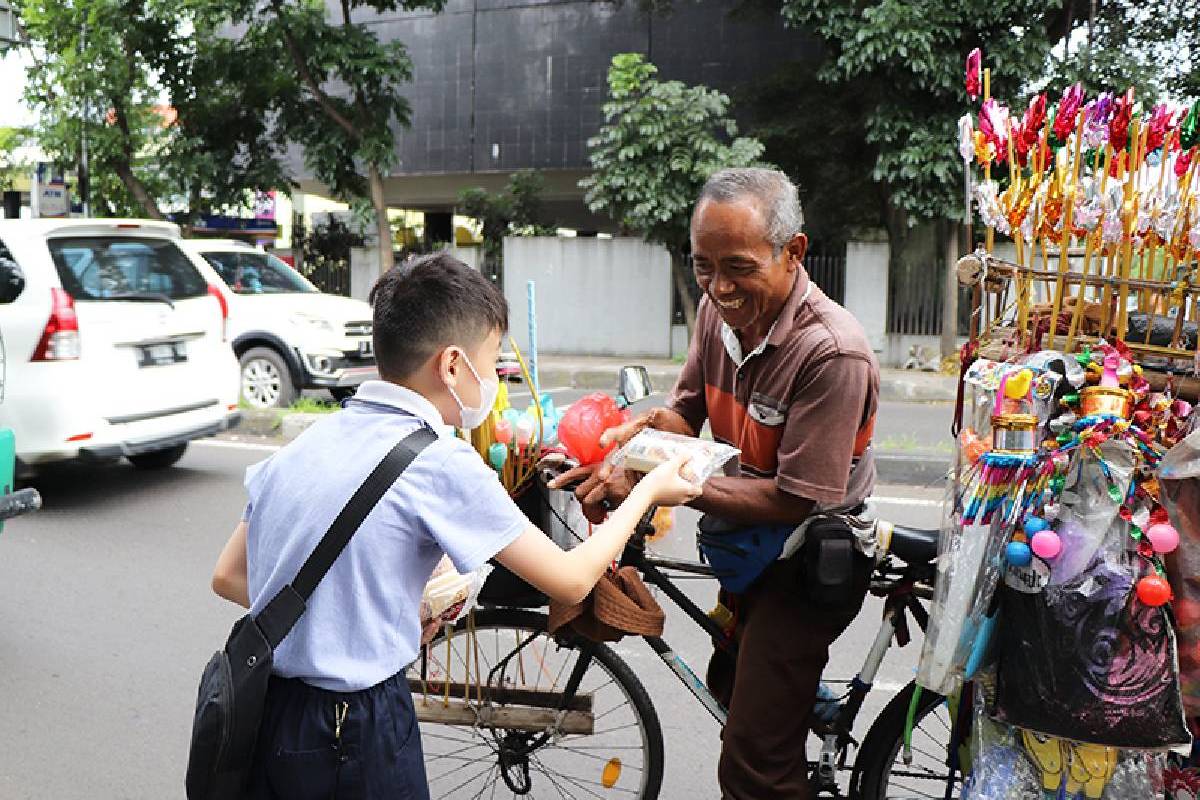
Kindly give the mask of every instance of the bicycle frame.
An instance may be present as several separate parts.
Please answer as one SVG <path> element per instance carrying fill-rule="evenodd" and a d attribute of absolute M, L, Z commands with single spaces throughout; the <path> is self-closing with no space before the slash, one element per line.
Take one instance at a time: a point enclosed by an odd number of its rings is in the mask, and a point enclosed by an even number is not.
<path fill-rule="evenodd" d="M 813 728 L 823 742 L 816 764 L 816 781 L 820 789 L 835 789 L 837 771 L 846 768 L 847 747 L 854 742 L 851 731 L 866 697 L 870 692 L 883 660 L 895 639 L 904 647 L 909 638 L 907 615 L 911 614 L 923 632 L 926 628 L 929 615 L 918 599 L 924 592 L 918 585 L 923 565 L 903 566 L 894 580 L 888 580 L 888 568 L 894 568 L 893 562 L 886 560 L 878 566 L 870 588 L 871 593 L 885 598 L 884 612 L 879 629 L 858 673 L 853 679 L 836 718 L 822 729 Z M 726 635 L 725 631 L 680 589 L 663 570 L 715 577 L 712 568 L 700 562 L 663 558 L 648 554 L 644 545 L 643 526 L 639 526 L 639 533 L 627 545 L 620 560 L 621 566 L 632 566 L 639 571 L 646 583 L 657 587 L 683 612 L 712 637 L 717 646 L 735 654 L 737 644 Z M 644 640 L 689 691 L 723 727 L 729 714 L 686 661 L 661 637 L 644 636 Z M 591 657 L 582 648 L 581 655 L 566 690 L 567 698 L 577 689 Z"/>

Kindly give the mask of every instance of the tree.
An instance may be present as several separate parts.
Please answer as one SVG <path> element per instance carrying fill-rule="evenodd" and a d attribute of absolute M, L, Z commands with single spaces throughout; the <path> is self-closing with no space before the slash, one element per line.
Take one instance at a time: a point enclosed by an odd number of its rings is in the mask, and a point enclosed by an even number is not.
<path fill-rule="evenodd" d="M 851 239 L 859 229 L 880 227 L 887 196 L 871 175 L 876 149 L 866 141 L 864 129 L 870 95 L 859 88 L 819 81 L 810 62 L 786 62 L 772 74 L 733 93 L 733 102 L 748 133 L 763 143 L 766 157 L 796 183 L 804 210 L 805 232 L 817 247 L 834 247 Z"/>
<path fill-rule="evenodd" d="M 90 199 L 97 214 L 165 217 L 165 209 L 175 207 L 185 221 L 207 211 L 248 205 L 253 191 L 281 188 L 287 184 L 282 164 L 282 145 L 269 130 L 266 108 L 252 89 L 268 79 L 271 71 L 238 44 L 215 35 L 215 28 L 206 26 L 196 4 L 181 6 L 161 0 L 21 0 L 18 10 L 36 58 L 25 97 L 40 117 L 33 134 L 47 155 L 63 169 L 81 164 L 86 141 Z"/>
<path fill-rule="evenodd" d="M 325 3 L 308 0 L 225 0 L 233 23 L 245 26 L 245 37 L 267 43 L 276 42 L 294 79 L 295 92 L 277 97 L 278 124 L 288 137 L 302 146 L 307 167 L 339 198 L 372 208 L 376 220 L 381 273 L 392 267 L 392 235 L 384 192 L 384 176 L 396 162 L 395 129 L 410 123 L 410 106 L 397 89 L 411 78 L 412 65 L 404 45 L 400 41 L 381 42 L 372 26 L 363 21 L 363 12 L 426 9 L 440 11 L 445 0 L 340 0 L 329 16 Z"/>
<path fill-rule="evenodd" d="M 591 211 L 609 214 L 623 230 L 636 233 L 651 242 L 662 244 L 670 253 L 674 283 L 683 305 L 689 332 L 694 329 L 696 310 L 692 302 L 694 279 L 685 262 L 688 245 L 690 214 L 695 199 L 707 178 L 720 168 L 754 165 L 763 153 L 763 145 L 753 138 L 737 137 L 737 126 L 728 113 L 729 97 L 704 86 L 688 86 L 678 81 L 657 81 L 657 68 L 635 52 L 615 55 L 608 73 L 608 100 L 603 109 L 605 121 L 598 135 L 588 140 L 591 175 L 579 182 Z"/>
<path fill-rule="evenodd" d="M 485 259 L 495 275 L 502 255 L 503 238 L 508 235 L 551 235 L 557 230 L 547 222 L 542 207 L 541 195 L 544 187 L 544 178 L 535 170 L 520 170 L 512 174 L 504 190 L 493 194 L 480 187 L 466 188 L 459 193 L 458 211 L 477 220 L 481 225 Z"/>

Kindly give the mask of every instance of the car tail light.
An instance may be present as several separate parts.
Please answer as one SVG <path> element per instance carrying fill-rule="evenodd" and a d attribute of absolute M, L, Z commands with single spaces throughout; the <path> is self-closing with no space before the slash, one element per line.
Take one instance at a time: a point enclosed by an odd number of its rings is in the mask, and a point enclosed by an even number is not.
<path fill-rule="evenodd" d="M 51 314 L 35 350 L 31 361 L 53 361 L 78 359 L 80 355 L 80 337 L 77 317 L 72 297 L 62 288 L 51 288 L 52 304 Z"/>
<path fill-rule="evenodd" d="M 220 306 L 222 317 L 222 341 L 228 341 L 227 331 L 229 311 L 227 300 L 219 288 L 212 284 L 208 284 L 207 289 L 208 293 L 216 298 Z"/>

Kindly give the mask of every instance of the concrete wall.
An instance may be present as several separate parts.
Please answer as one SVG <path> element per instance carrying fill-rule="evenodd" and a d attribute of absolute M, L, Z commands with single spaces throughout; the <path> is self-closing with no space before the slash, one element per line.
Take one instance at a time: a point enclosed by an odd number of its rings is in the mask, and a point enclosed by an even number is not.
<path fill-rule="evenodd" d="M 873 349 L 879 354 L 885 349 L 887 337 L 886 333 L 889 265 L 889 247 L 886 240 L 881 242 L 871 241 L 853 241 L 846 244 L 845 306 L 858 320 L 864 328 Z"/>
<path fill-rule="evenodd" d="M 671 293 L 670 259 L 665 249 L 634 238 L 507 237 L 504 241 L 504 286 L 510 309 L 510 330 L 523 350 L 528 347 L 527 282 L 535 280 L 538 350 L 544 353 L 607 356 L 634 356 L 664 358 L 672 356 Z"/>

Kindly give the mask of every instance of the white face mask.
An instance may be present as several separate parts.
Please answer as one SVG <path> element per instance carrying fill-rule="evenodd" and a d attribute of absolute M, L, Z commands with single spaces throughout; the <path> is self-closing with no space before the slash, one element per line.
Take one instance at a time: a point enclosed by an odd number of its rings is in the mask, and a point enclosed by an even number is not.
<path fill-rule="evenodd" d="M 447 388 L 458 404 L 460 409 L 462 429 L 471 430 L 481 426 L 494 407 L 499 391 L 499 380 L 495 378 L 488 380 L 482 379 L 467 356 L 465 351 L 461 351 L 464 361 L 476 379 L 480 387 L 481 405 L 477 407 L 469 407 L 464 404 L 455 390 L 447 384 Z"/>

